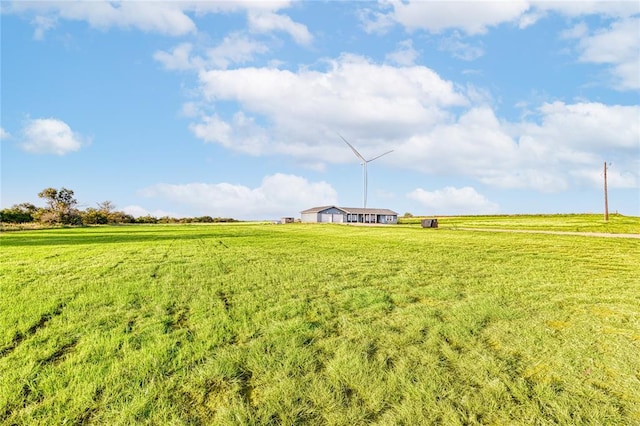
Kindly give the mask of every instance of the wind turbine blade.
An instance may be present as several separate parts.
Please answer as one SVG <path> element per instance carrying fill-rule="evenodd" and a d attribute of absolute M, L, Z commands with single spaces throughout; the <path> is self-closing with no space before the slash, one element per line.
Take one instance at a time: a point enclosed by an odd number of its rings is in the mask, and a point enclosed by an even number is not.
<path fill-rule="evenodd" d="M 366 162 L 369 162 L 374 161 L 374 160 L 379 158 L 392 152 L 393 152 L 393 150 L 389 150 L 391 151 L 386 152 L 371 159 Z"/>
<path fill-rule="evenodd" d="M 351 149 L 358 158 L 359 158 L 364 162 L 366 162 L 365 158 L 345 139 L 342 135 L 338 134 L 342 139 Z"/>

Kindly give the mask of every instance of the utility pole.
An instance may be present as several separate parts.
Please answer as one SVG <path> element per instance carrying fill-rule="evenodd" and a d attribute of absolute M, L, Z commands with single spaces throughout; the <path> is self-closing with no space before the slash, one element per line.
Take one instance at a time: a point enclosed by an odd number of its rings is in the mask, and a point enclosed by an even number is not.
<path fill-rule="evenodd" d="M 605 160 L 604 165 L 604 195 L 605 209 L 604 218 L 605 222 L 608 222 L 609 217 L 608 204 L 608 200 L 607 179 L 607 164 Z"/>

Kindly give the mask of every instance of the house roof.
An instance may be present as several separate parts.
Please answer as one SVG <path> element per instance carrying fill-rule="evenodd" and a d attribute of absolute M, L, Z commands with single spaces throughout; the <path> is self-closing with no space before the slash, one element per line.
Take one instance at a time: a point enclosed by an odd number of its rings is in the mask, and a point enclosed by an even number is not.
<path fill-rule="evenodd" d="M 339 206 L 328 205 L 330 206 L 325 206 L 315 207 L 305 210 L 301 212 L 302 214 L 317 213 L 331 208 L 335 208 L 349 214 L 365 214 L 388 215 L 393 215 L 397 216 L 399 214 L 389 209 L 367 208 L 337 207 Z"/>
<path fill-rule="evenodd" d="M 334 206 L 330 206 L 325 206 L 315 207 L 305 210 L 301 212 L 302 214 L 311 213 L 317 213 L 324 210 L 335 207 L 336 208 L 338 207 Z"/>

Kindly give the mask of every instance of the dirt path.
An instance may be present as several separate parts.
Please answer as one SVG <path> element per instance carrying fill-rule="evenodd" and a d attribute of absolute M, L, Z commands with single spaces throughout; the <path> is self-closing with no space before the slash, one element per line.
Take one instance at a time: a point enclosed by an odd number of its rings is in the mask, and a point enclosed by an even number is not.
<path fill-rule="evenodd" d="M 504 229 L 478 228 L 453 228 L 456 230 L 472 231 L 491 232 L 521 233 L 551 234 L 556 235 L 568 235 L 583 236 L 594 237 L 617 238 L 631 238 L 640 239 L 640 234 L 621 234 L 609 233 L 587 232 L 554 231 L 538 230 L 526 230 Z"/>

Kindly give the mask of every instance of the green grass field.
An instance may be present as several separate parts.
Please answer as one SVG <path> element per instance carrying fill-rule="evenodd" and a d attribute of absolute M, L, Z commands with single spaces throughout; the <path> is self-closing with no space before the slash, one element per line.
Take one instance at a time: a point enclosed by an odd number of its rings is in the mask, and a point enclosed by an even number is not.
<path fill-rule="evenodd" d="M 410 425 L 423 424 L 583 424 L 640 425 L 640 239 L 460 231 L 442 218 L 438 230 L 422 229 L 417 225 L 374 227 L 293 224 L 280 226 L 260 224 L 98 227 L 6 232 L 0 236 L 0 424 L 350 424 Z"/>
<path fill-rule="evenodd" d="M 611 214 L 607 222 L 601 214 L 556 214 L 554 215 L 512 215 L 490 216 L 447 216 L 439 218 L 439 226 L 446 228 L 473 228 L 552 231 L 569 232 L 625 233 L 640 234 L 640 218 L 631 216 L 625 216 L 617 214 Z M 399 224 L 419 225 L 422 218 L 417 216 L 408 218 L 400 217 Z"/>

